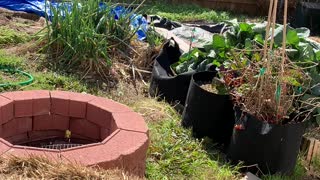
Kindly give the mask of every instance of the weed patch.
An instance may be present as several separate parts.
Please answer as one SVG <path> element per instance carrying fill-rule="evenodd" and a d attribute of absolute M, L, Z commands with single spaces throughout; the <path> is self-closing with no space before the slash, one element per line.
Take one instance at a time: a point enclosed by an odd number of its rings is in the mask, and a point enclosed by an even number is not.
<path fill-rule="evenodd" d="M 28 40 L 28 36 L 27 34 L 22 32 L 18 32 L 6 26 L 0 26 L 0 46 L 4 46 L 21 43 L 26 42 Z"/>
<path fill-rule="evenodd" d="M 75 0 L 71 6 L 63 5 L 57 8 L 51 7 L 53 14 L 52 23 L 48 23 L 49 31 L 47 36 L 49 44 L 49 52 L 52 59 L 56 60 L 63 69 L 80 69 L 85 71 L 84 75 L 90 72 L 95 72 L 104 78 L 108 79 L 108 73 L 105 72 L 110 69 L 112 55 L 117 51 L 124 51 L 132 39 L 135 35 L 135 31 L 130 26 L 130 13 L 119 17 L 116 20 L 112 10 L 115 7 L 108 4 L 104 7 L 99 6 L 99 0 L 91 0 L 87 1 L 79 0 Z M 60 16 L 61 12 L 64 16 Z"/>
<path fill-rule="evenodd" d="M 2 67 L 19 68 L 23 65 L 23 59 L 20 57 L 7 55 L 4 51 L 0 49 L 0 68 Z"/>

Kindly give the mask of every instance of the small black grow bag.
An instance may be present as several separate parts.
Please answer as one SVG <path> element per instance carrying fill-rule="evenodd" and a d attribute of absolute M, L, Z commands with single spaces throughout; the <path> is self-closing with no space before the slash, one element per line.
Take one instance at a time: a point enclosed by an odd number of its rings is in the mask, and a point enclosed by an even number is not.
<path fill-rule="evenodd" d="M 240 125 L 244 128 L 234 128 L 227 156 L 233 163 L 238 163 L 239 161 L 243 161 L 245 165 L 258 165 L 258 168 L 254 167 L 246 169 L 254 173 L 262 171 L 265 174 L 273 174 L 277 173 L 282 174 L 291 174 L 295 167 L 299 150 L 300 144 L 302 140 L 302 135 L 304 134 L 307 123 L 305 122 L 282 125 L 276 125 L 261 121 L 249 114 L 245 114 L 238 110 L 235 112 L 236 118 L 236 124 Z"/>
<path fill-rule="evenodd" d="M 211 83 L 213 79 L 216 75 L 216 72 L 200 72 L 194 74 L 191 81 L 187 98 L 184 111 L 183 110 L 182 124 L 184 127 L 188 127 L 192 126 L 194 137 L 201 138 L 205 136 L 212 138 L 215 142 L 225 144 L 229 144 L 230 138 L 231 137 L 234 124 L 234 117 L 233 106 L 229 95 L 220 95 L 209 92 L 200 87 L 201 85 Z"/>
<path fill-rule="evenodd" d="M 152 73 L 151 83 L 150 85 L 149 92 L 151 96 L 157 96 L 165 100 L 170 103 L 179 104 L 184 105 L 189 86 L 190 81 L 192 74 L 195 72 L 193 71 L 181 74 L 175 76 L 170 67 L 170 65 L 178 61 L 181 55 L 180 49 L 178 44 L 172 39 L 171 39 L 164 44 L 162 49 L 155 61 Z"/>

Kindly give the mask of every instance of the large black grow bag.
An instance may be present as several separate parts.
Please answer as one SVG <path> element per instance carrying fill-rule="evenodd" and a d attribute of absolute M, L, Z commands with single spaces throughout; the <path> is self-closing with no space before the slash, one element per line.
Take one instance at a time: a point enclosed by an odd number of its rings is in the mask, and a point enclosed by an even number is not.
<path fill-rule="evenodd" d="M 306 27 L 310 29 L 313 35 L 314 34 L 319 34 L 320 32 L 320 19 L 319 21 L 320 15 L 320 2 L 317 2 L 314 0 L 314 2 L 299 2 L 297 5 L 294 20 L 292 24 L 296 27 Z"/>
<path fill-rule="evenodd" d="M 164 44 L 162 49 L 158 56 L 155 60 L 154 64 L 149 92 L 151 96 L 157 96 L 171 103 L 179 104 L 184 105 L 189 86 L 190 81 L 192 74 L 195 72 L 193 71 L 181 74 L 175 76 L 170 67 L 170 65 L 178 61 L 181 55 L 180 49 L 178 44 L 172 39 L 171 39 Z"/>
<path fill-rule="evenodd" d="M 182 117 L 182 124 L 184 127 L 188 127 L 192 126 L 194 137 L 201 138 L 207 136 L 211 138 L 218 143 L 228 144 L 231 136 L 234 124 L 234 117 L 233 106 L 229 95 L 220 95 L 209 92 L 200 87 L 201 85 L 211 83 L 213 79 L 216 75 L 216 72 L 203 72 L 195 73 L 192 77 L 186 102 Z"/>
<path fill-rule="evenodd" d="M 234 128 L 227 156 L 233 163 L 238 163 L 239 161 L 243 161 L 245 165 L 258 165 L 258 168 L 256 167 L 246 169 L 254 173 L 262 171 L 265 174 L 273 174 L 277 173 L 284 174 L 291 174 L 295 167 L 299 150 L 300 144 L 302 140 L 302 135 L 304 134 L 307 123 L 306 122 L 281 125 L 276 125 L 261 121 L 249 114 L 245 114 L 238 110 L 236 113 L 236 123 L 242 126 L 243 130 Z"/>

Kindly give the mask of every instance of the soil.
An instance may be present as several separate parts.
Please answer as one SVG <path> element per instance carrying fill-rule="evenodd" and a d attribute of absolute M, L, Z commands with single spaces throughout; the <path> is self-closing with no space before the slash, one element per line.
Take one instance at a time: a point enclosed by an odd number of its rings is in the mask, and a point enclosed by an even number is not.
<path fill-rule="evenodd" d="M 218 90 L 212 86 L 211 82 L 210 84 L 204 84 L 200 86 L 201 88 L 209 92 L 216 94 L 218 94 Z"/>
<path fill-rule="evenodd" d="M 320 37 L 318 36 L 313 36 L 309 38 L 311 39 L 319 43 L 320 43 Z"/>
<path fill-rule="evenodd" d="M 30 14 L 22 12 L 18 12 L 7 10 L 3 8 L 0 8 L 0 26 L 6 26 L 13 30 L 14 30 L 18 32 L 24 32 L 28 34 L 34 34 L 43 28 L 46 24 L 46 23 L 45 19 L 33 14 Z"/>

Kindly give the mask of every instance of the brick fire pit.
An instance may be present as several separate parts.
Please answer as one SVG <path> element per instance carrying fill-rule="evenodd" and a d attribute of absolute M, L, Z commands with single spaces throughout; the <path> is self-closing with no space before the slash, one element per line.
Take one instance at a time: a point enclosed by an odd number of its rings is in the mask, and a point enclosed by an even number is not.
<path fill-rule="evenodd" d="M 45 156 L 50 159 L 54 160 L 80 163 L 87 166 L 93 166 L 97 165 L 103 169 L 118 168 L 123 169 L 133 174 L 144 177 L 146 153 L 148 146 L 148 130 L 143 118 L 139 115 L 127 107 L 111 100 L 86 94 L 58 91 L 18 91 L 0 94 L 0 153 L 2 157 L 15 156 L 25 156 L 36 155 Z"/>

